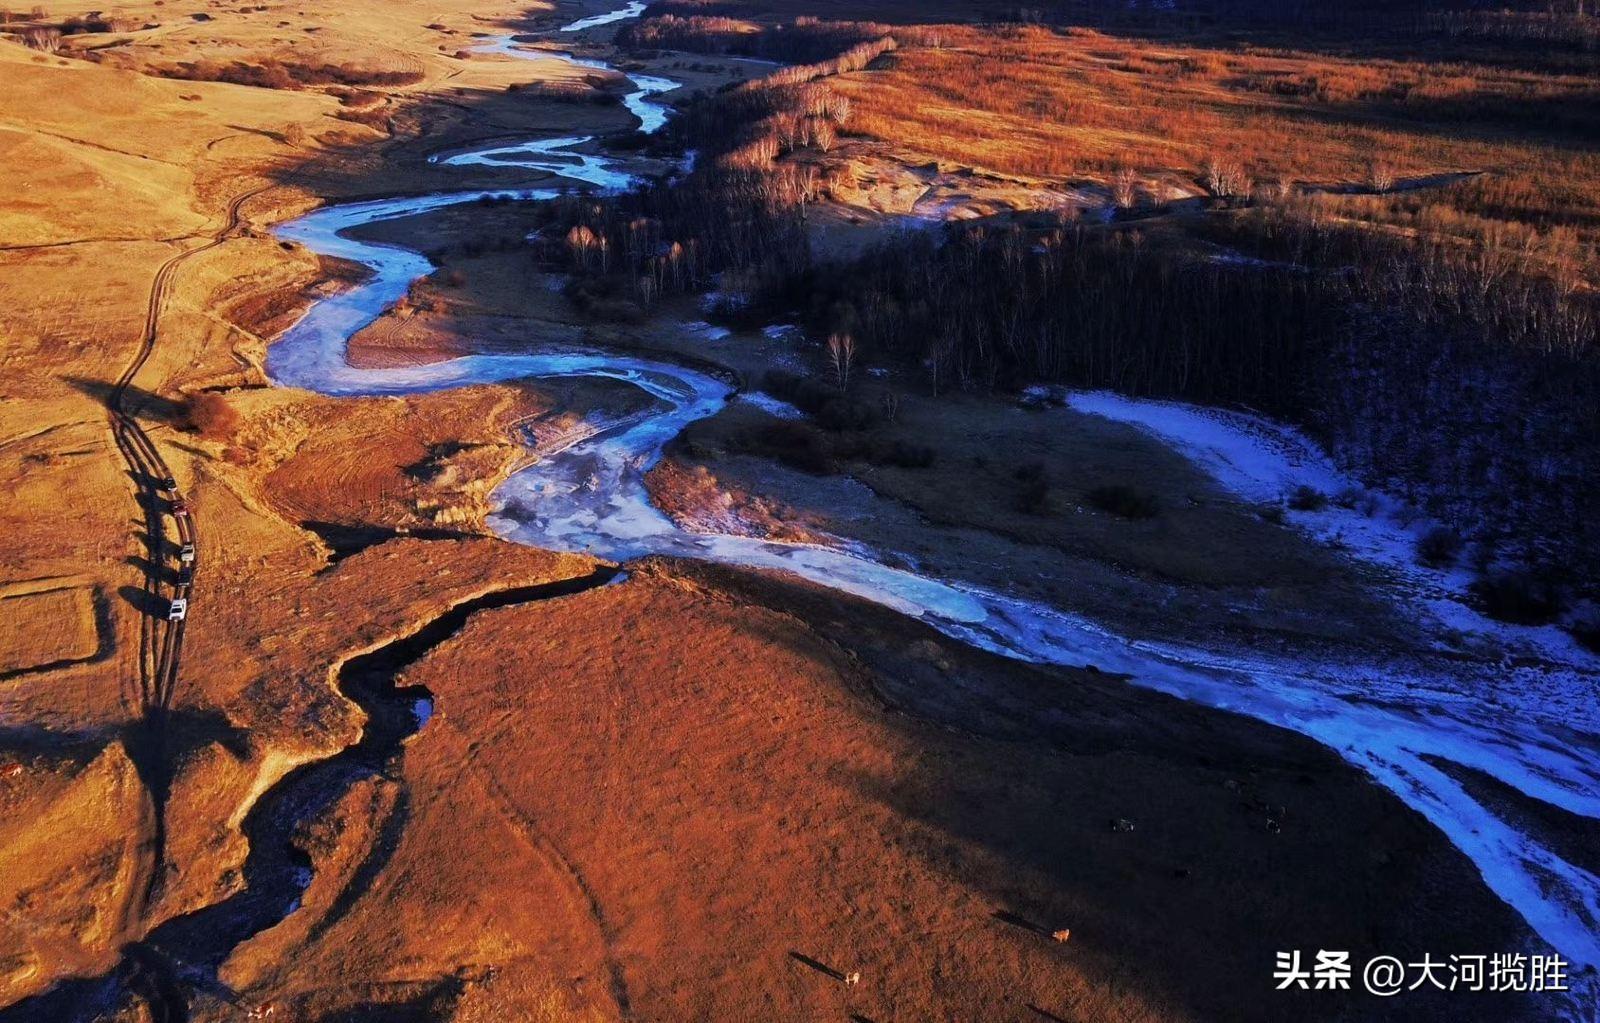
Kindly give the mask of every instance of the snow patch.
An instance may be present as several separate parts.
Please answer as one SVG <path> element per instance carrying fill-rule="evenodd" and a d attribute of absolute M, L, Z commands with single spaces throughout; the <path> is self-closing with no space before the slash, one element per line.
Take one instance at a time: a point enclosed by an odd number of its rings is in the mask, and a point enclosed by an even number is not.
<path fill-rule="evenodd" d="M 740 400 L 777 418 L 788 420 L 803 420 L 806 414 L 793 405 L 760 391 L 744 391 L 739 396 Z"/>

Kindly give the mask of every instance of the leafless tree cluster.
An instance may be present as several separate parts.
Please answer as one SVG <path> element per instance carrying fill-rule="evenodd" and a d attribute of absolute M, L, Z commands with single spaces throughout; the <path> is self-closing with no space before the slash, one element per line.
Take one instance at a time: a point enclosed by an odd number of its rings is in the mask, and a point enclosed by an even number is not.
<path fill-rule="evenodd" d="M 1129 209 L 1134 207 L 1137 197 L 1138 174 L 1131 167 L 1123 166 L 1117 169 L 1112 180 L 1112 195 L 1115 205 L 1120 209 Z"/>
<path fill-rule="evenodd" d="M 1222 199 L 1235 199 L 1249 196 L 1253 188 L 1253 180 L 1238 160 L 1231 158 L 1213 156 L 1206 164 L 1203 185 L 1212 196 Z"/>
<path fill-rule="evenodd" d="M 1369 188 L 1374 192 L 1382 194 L 1390 191 L 1395 187 L 1396 179 L 1394 168 L 1386 161 L 1375 159 L 1369 163 L 1367 176 Z"/>
<path fill-rule="evenodd" d="M 791 67 L 700 101 L 675 120 L 672 130 L 698 154 L 693 172 L 667 186 L 662 184 L 604 202 L 554 203 L 551 208 L 565 211 L 547 232 L 572 268 L 584 274 L 614 278 L 604 287 L 593 281 L 577 286 L 572 293 L 586 303 L 625 301 L 643 307 L 663 295 L 703 287 L 715 273 L 733 269 L 753 280 L 802 272 L 810 259 L 802 218 L 804 205 L 816 197 L 819 176 L 814 162 L 786 157 L 831 150 L 850 115 L 849 100 L 830 89 L 822 79 L 833 73 L 858 68 L 895 45 L 891 38 L 853 45 L 822 62 Z M 822 25 L 801 19 L 795 25 L 805 29 Z M 738 297 L 725 287 L 725 300 L 735 304 Z"/>
<path fill-rule="evenodd" d="M 23 45 L 31 49 L 46 53 L 55 53 L 59 50 L 62 39 L 62 34 L 59 28 L 42 26 L 31 26 L 22 30 L 18 36 Z"/>
<path fill-rule="evenodd" d="M 1590 0 L 1568 0 L 1564 10 L 1553 3 L 1548 10 L 1529 11 L 1497 10 L 1450 10 L 1429 12 L 1424 16 L 1426 28 L 1447 37 L 1486 42 L 1511 42 L 1539 46 L 1555 46 L 1592 53 L 1600 50 L 1600 19 Z"/>
<path fill-rule="evenodd" d="M 690 14 L 660 13 L 625 27 L 618 35 L 619 44 L 634 48 L 680 50 L 690 52 L 739 55 L 777 61 L 796 66 L 826 63 L 858 46 L 870 44 L 895 34 L 910 34 L 910 41 L 922 41 L 924 30 L 872 22 L 824 20 L 812 17 L 799 17 L 786 24 L 767 26 L 757 31 L 751 22 L 735 18 Z"/>

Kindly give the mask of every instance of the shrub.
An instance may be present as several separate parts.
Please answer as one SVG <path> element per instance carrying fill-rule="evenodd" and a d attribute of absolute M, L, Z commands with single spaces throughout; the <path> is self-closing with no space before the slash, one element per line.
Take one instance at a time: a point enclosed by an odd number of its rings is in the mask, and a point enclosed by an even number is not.
<path fill-rule="evenodd" d="M 1328 503 L 1327 497 L 1315 488 L 1308 485 L 1301 485 L 1292 492 L 1287 499 L 1288 506 L 1292 509 L 1299 511 L 1319 511 L 1324 509 Z"/>
<path fill-rule="evenodd" d="M 854 442 L 835 442 L 834 449 L 841 457 L 868 462 L 873 465 L 888 466 L 911 469 L 932 467 L 936 459 L 936 454 L 932 447 L 899 440 L 885 440 L 880 439 L 861 439 Z"/>
<path fill-rule="evenodd" d="M 1565 625 L 1566 629 L 1582 644 L 1590 650 L 1600 653 L 1600 605 L 1587 604 L 1577 609 Z"/>
<path fill-rule="evenodd" d="M 790 371 L 775 369 L 764 374 L 762 389 L 773 396 L 786 401 L 810 415 L 820 415 L 826 407 L 840 400 L 835 390 L 818 380 Z M 834 414 L 836 423 L 846 413 L 837 409 Z"/>
<path fill-rule="evenodd" d="M 1343 509 L 1353 510 L 1363 505 L 1367 496 L 1365 491 L 1359 487 L 1352 486 L 1340 490 L 1333 498 L 1333 503 Z"/>
<path fill-rule="evenodd" d="M 745 433 L 736 438 L 736 446 L 744 452 L 773 458 L 786 465 L 814 475 L 830 475 L 838 471 L 828 439 L 817 429 L 807 424 L 789 421 L 779 421 L 765 424 L 756 430 Z"/>
<path fill-rule="evenodd" d="M 1016 498 L 1016 509 L 1027 514 L 1041 515 L 1046 513 L 1049 509 L 1052 490 L 1048 481 L 1042 476 L 1025 478 Z"/>
<path fill-rule="evenodd" d="M 881 463 L 906 468 L 930 468 L 936 460 L 936 454 L 933 447 L 901 441 L 893 441 L 877 460 Z"/>
<path fill-rule="evenodd" d="M 243 61 L 220 62 L 208 59 L 153 68 L 153 72 L 166 78 L 195 81 L 211 81 L 281 90 L 289 90 L 318 86 L 393 86 L 413 84 L 423 79 L 421 73 L 413 71 L 371 69 L 349 64 L 305 64 L 268 58 L 254 64 Z"/>
<path fill-rule="evenodd" d="M 1437 568 L 1447 567 L 1456 563 L 1464 544 L 1463 539 L 1457 531 L 1445 526 L 1438 526 L 1427 531 L 1419 541 L 1417 549 L 1418 560 L 1425 565 Z"/>
<path fill-rule="evenodd" d="M 563 294 L 582 312 L 602 322 L 640 323 L 645 319 L 645 309 L 628 294 L 621 281 L 613 277 L 575 276 L 570 278 L 563 289 Z"/>
<path fill-rule="evenodd" d="M 870 427 L 881 419 L 881 412 L 878 407 L 866 402 L 840 397 L 826 402 L 817 414 L 818 422 L 827 429 L 837 432 L 849 430 L 862 430 Z"/>
<path fill-rule="evenodd" d="M 1160 509 L 1159 500 L 1153 493 L 1125 484 L 1110 484 L 1094 487 L 1086 495 L 1089 502 L 1096 509 L 1129 519 L 1148 519 L 1156 516 Z"/>
<path fill-rule="evenodd" d="M 1546 624 L 1554 620 L 1561 609 L 1559 589 L 1552 580 L 1530 569 L 1493 574 L 1472 584 L 1471 590 L 1486 614 L 1495 619 L 1516 624 L 1531 625 Z"/>
<path fill-rule="evenodd" d="M 208 440 L 229 441 L 237 431 L 240 421 L 238 413 L 221 393 L 210 392 L 199 392 L 188 396 L 185 400 L 184 408 L 186 428 Z"/>

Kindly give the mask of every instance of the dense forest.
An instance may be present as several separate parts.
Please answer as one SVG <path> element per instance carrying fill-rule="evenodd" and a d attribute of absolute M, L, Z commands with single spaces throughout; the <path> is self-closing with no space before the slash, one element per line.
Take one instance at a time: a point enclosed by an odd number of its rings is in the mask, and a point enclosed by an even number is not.
<path fill-rule="evenodd" d="M 1508 275 L 1454 250 L 1414 247 L 1364 233 L 1311 226 L 1289 210 L 1258 210 L 1230 232 L 1250 258 L 1207 259 L 1145 243 L 1139 234 L 1073 226 L 1045 232 L 980 228 L 953 229 L 945 240 L 924 232 L 904 235 L 847 264 L 817 264 L 801 275 L 769 278 L 752 305 L 758 318 L 799 313 L 814 336 L 848 333 L 864 351 L 921 366 L 931 388 L 1009 390 L 1037 380 L 1258 410 L 1307 426 L 1362 475 L 1400 493 L 1477 545 L 1472 555 L 1485 567 L 1536 566 L 1543 580 L 1526 576 L 1532 607 L 1505 611 L 1526 618 L 1554 600 L 1552 588 L 1592 586 L 1600 528 L 1586 510 L 1600 505 L 1600 375 L 1594 303 L 1569 299 L 1551 281 Z M 1288 248 L 1298 255 L 1293 263 L 1261 258 Z"/>

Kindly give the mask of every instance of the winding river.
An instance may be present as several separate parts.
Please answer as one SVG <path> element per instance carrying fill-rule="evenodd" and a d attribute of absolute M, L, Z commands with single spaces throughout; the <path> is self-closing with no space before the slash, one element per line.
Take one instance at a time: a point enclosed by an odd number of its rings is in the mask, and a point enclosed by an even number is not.
<path fill-rule="evenodd" d="M 268 371 L 275 383 L 335 395 L 401 395 L 490 382 L 584 376 L 625 380 L 658 400 L 653 413 L 605 428 L 516 472 L 495 493 L 491 526 L 506 539 L 544 548 L 585 553 L 619 563 L 649 555 L 685 557 L 787 573 L 894 608 L 964 642 L 1016 659 L 1125 673 L 1136 684 L 1291 729 L 1331 747 L 1439 828 L 1478 868 L 1487 884 L 1541 937 L 1574 964 L 1574 987 L 1593 984 L 1580 967 L 1600 965 L 1600 878 L 1488 804 L 1465 780 L 1480 774 L 1559 814 L 1600 821 L 1600 724 L 1595 711 L 1593 661 L 1490 664 L 1421 656 L 1391 663 L 1308 661 L 1231 648 L 1210 649 L 1129 639 L 1081 617 L 1001 593 L 898 569 L 862 550 L 687 532 L 651 504 L 643 479 L 668 442 L 690 423 L 717 413 L 731 397 L 730 385 L 713 375 L 637 354 L 535 344 L 526 355 L 479 354 L 400 368 L 355 368 L 346 359 L 346 343 L 433 267 L 419 252 L 349 238 L 350 228 L 496 197 L 538 202 L 562 194 L 557 188 L 446 193 L 325 207 L 276 229 L 280 238 L 370 267 L 372 278 L 353 290 L 321 300 L 269 351 Z M 591 138 L 566 137 L 497 145 L 436 157 L 441 165 L 500 165 L 552 171 L 571 181 L 606 191 L 630 185 L 624 159 L 575 151 Z M 668 79 L 634 76 L 628 105 L 649 132 L 665 123 L 668 111 L 652 98 L 675 85 Z M 520 49 L 506 36 L 482 47 L 504 55 L 608 69 L 607 65 L 548 51 Z M 634 5 L 575 23 L 572 31 L 638 13 Z"/>

